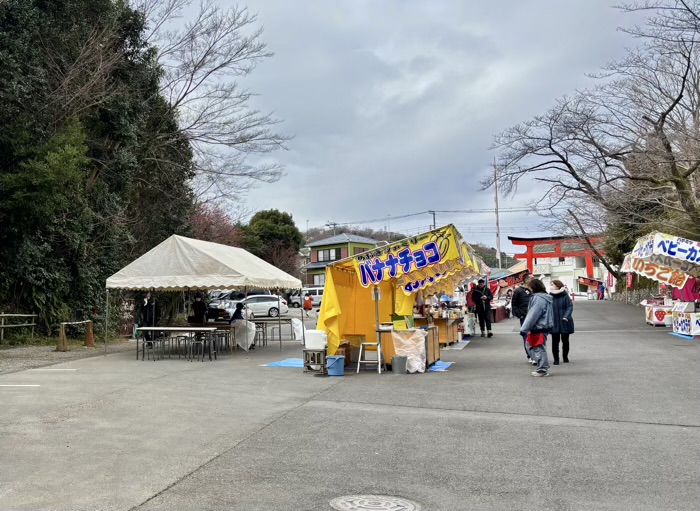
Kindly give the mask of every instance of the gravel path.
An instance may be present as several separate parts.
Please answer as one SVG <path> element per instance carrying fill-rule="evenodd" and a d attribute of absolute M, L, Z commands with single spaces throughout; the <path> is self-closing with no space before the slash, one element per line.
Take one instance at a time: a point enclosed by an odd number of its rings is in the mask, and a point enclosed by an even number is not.
<path fill-rule="evenodd" d="M 103 344 L 91 349 L 84 346 L 72 346 L 68 352 L 55 352 L 55 346 L 21 346 L 0 349 L 0 374 L 4 374 L 52 365 L 72 360 L 96 356 L 104 355 L 105 351 Z M 108 344 L 106 353 L 113 353 L 135 349 L 134 344 L 127 341 Z"/>

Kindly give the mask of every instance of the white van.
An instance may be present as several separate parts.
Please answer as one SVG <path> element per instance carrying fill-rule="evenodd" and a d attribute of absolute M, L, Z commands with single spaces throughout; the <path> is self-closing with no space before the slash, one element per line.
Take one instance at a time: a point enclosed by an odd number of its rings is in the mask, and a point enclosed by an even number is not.
<path fill-rule="evenodd" d="M 310 294 L 313 300 L 313 308 L 320 307 L 323 295 L 324 289 L 323 287 L 311 287 L 307 288 L 303 288 L 301 296 L 302 300 L 307 294 Z"/>

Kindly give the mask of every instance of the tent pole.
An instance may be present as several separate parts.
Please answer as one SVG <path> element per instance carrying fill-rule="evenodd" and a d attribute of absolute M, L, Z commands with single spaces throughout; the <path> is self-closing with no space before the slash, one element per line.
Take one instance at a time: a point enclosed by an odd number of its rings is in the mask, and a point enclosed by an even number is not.
<path fill-rule="evenodd" d="M 105 323 L 104 342 L 105 356 L 107 353 L 107 340 L 109 320 L 109 290 L 107 287 L 106 292 L 106 302 L 105 319 Z"/>
<path fill-rule="evenodd" d="M 281 323 L 281 300 L 280 296 L 281 290 L 278 289 L 278 324 L 279 335 L 280 347 L 280 351 L 282 351 L 282 344 Z"/>
<path fill-rule="evenodd" d="M 379 317 L 379 290 L 377 285 L 375 285 L 374 288 L 375 308 L 375 312 L 377 343 L 380 344 L 381 342 L 381 337 Z"/>
<path fill-rule="evenodd" d="M 300 310 L 302 326 L 302 340 L 303 346 L 305 349 L 305 332 L 304 317 L 303 298 L 304 300 L 303 292 L 303 288 L 301 288 L 299 292 L 300 292 Z"/>
<path fill-rule="evenodd" d="M 247 356 L 249 356 L 249 352 L 250 346 L 249 342 L 248 329 L 247 323 L 248 321 L 248 312 L 247 303 L 246 303 L 243 310 L 244 318 L 244 322 L 246 334 L 246 346 L 245 348 Z M 247 297 L 247 286 L 244 286 L 244 302 Z M 255 337 L 254 340 L 255 342 Z"/>

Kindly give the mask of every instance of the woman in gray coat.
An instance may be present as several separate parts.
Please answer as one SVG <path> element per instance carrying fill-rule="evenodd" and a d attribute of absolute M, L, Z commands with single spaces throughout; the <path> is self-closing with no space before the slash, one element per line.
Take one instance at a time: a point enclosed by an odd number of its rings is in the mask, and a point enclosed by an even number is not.
<path fill-rule="evenodd" d="M 547 293 L 545 285 L 538 279 L 532 279 L 529 284 L 532 291 L 533 295 L 530 301 L 527 315 L 520 328 L 520 334 L 527 337 L 527 341 L 530 347 L 530 353 L 537 366 L 535 371 L 530 374 L 536 377 L 543 377 L 549 375 L 549 364 L 546 351 L 546 335 L 551 332 L 553 324 L 553 309 L 552 307 L 553 297 Z"/>
<path fill-rule="evenodd" d="M 553 298 L 553 314 L 552 345 L 553 361 L 554 365 L 558 365 L 560 360 L 559 353 L 559 343 L 562 342 L 562 348 L 563 362 L 568 364 L 569 344 L 569 336 L 574 333 L 573 308 L 573 303 L 566 288 L 560 280 L 552 280 L 550 288 L 550 293 Z"/>

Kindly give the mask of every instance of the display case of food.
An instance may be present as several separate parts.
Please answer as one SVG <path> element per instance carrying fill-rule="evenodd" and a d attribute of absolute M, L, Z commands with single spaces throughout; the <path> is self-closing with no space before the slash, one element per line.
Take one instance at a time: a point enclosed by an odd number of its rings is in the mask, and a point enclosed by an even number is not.
<path fill-rule="evenodd" d="M 672 313 L 672 324 L 674 333 L 691 336 L 700 335 L 700 310 L 698 310 L 698 304 L 691 302 L 679 302 L 674 307 Z"/>
<path fill-rule="evenodd" d="M 640 303 L 645 309 L 645 319 L 647 324 L 655 326 L 662 326 L 671 327 L 673 324 L 673 309 L 674 305 L 668 300 L 660 299 L 652 299 L 646 300 Z"/>

